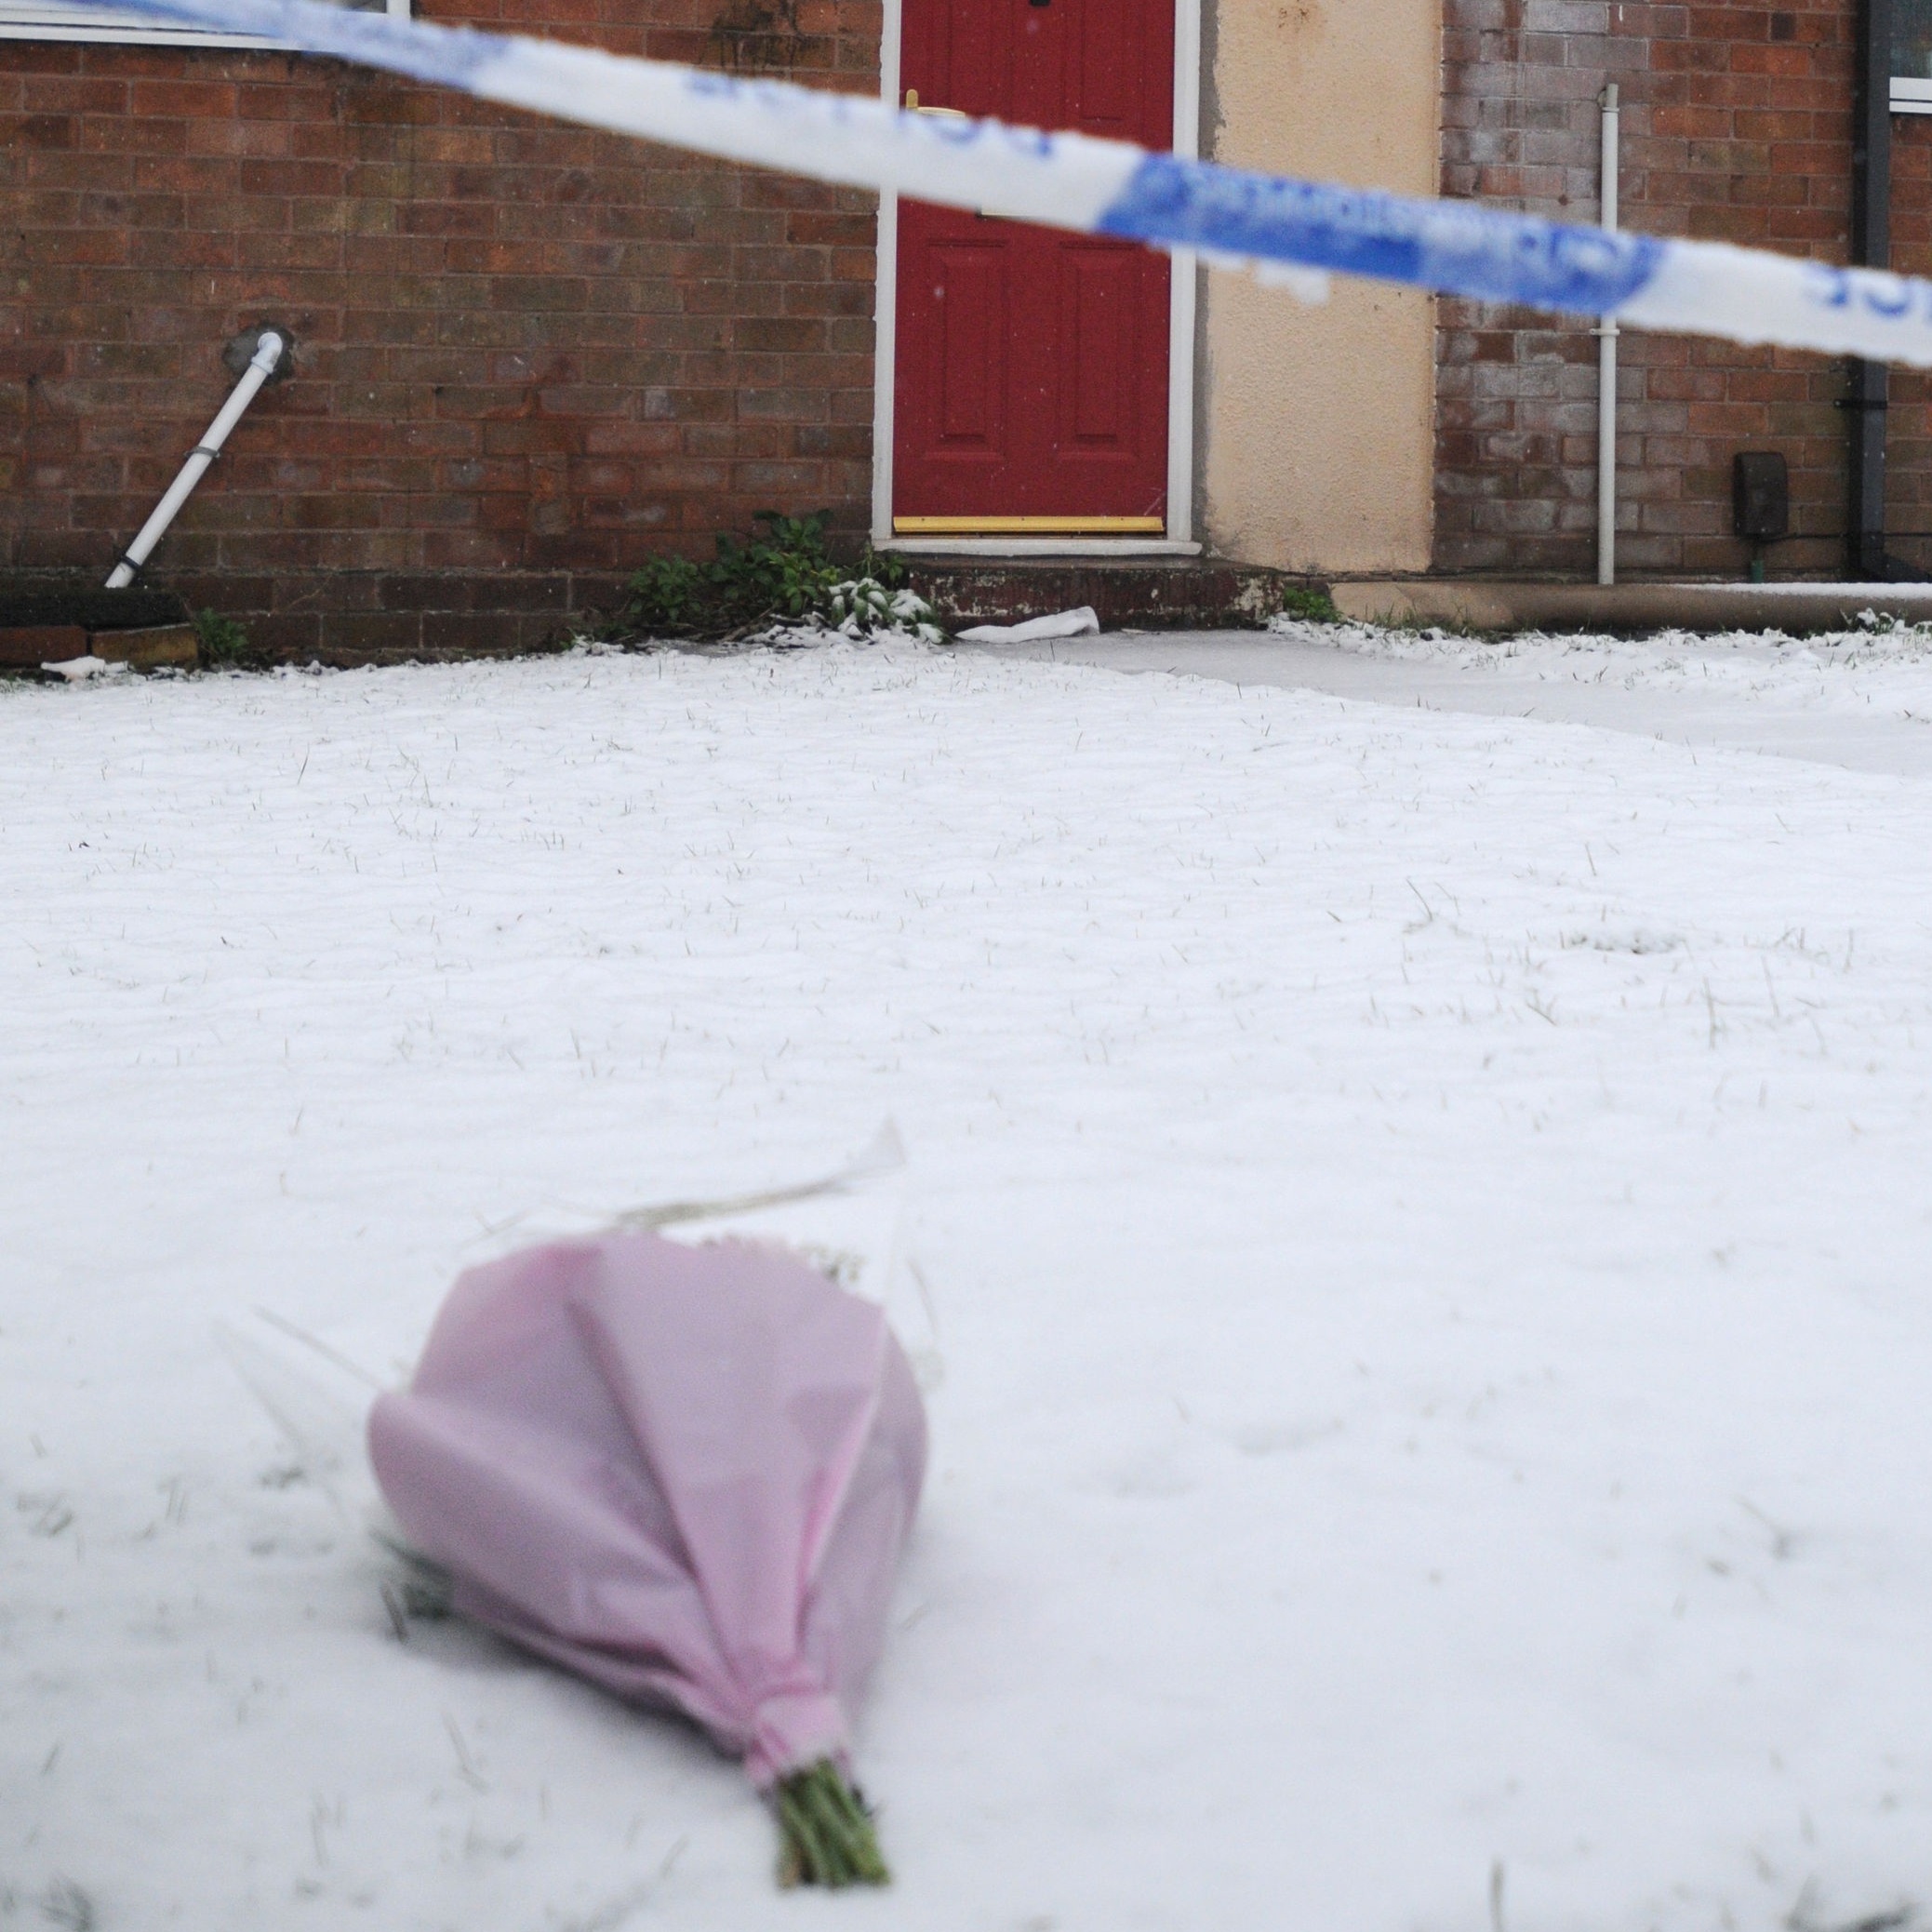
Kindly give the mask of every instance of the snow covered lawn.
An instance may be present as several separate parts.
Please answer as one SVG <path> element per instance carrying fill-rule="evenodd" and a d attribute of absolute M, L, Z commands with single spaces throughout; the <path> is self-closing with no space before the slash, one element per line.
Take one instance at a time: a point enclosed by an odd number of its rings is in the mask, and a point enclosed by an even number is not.
<path fill-rule="evenodd" d="M 907 647 L 713 658 L 583 656 L 498 665 L 0 692 L 0 1926 L 743 1932 L 808 1925 L 971 1932 L 1615 1932 L 1835 1924 L 1932 1892 L 1932 781 L 1545 723 Z M 513 1243 L 644 1202 L 809 1175 L 865 1142 L 890 1113 L 913 1150 L 936 1464 L 860 1751 L 899 1885 L 884 1897 L 778 1895 L 770 1825 L 738 1772 L 700 1743 L 448 1624 L 392 1632 L 375 1554 L 303 1481 L 214 1339 L 263 1306 L 387 1376 L 404 1373 L 454 1272 Z"/>

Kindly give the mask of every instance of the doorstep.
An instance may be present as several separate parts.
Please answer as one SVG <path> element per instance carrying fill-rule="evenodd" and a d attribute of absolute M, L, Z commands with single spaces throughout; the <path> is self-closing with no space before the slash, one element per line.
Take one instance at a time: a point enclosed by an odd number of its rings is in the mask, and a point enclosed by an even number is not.
<path fill-rule="evenodd" d="M 1932 622 L 1932 585 L 1809 582 L 1632 582 L 1608 586 L 1534 580 L 1425 579 L 1335 581 L 1330 592 L 1340 615 L 1359 621 L 1435 625 L 1486 632 L 1547 631 L 1642 633 L 1664 630 L 1821 632 L 1856 628 L 1860 613 L 1872 612 L 1907 622 Z"/>
<path fill-rule="evenodd" d="M 1189 555 L 1151 557 L 1022 556 L 938 556 L 929 553 L 902 555 L 912 588 L 934 606 L 949 628 L 961 629 L 982 623 L 1008 623 L 1085 606 L 1094 608 L 1104 629 L 1255 629 L 1264 627 L 1290 593 L 1322 589 L 1321 581 L 1308 577 Z"/>

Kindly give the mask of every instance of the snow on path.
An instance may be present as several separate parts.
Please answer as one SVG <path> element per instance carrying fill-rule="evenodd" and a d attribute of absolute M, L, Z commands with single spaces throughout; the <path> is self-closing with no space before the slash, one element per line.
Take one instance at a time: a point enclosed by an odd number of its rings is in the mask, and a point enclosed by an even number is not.
<path fill-rule="evenodd" d="M 907 647 L 721 658 L 583 656 L 490 665 L 0 692 L 0 1925 L 162 1926 L 457 1928 L 476 1932 L 844 1925 L 999 1932 L 1288 1926 L 1481 1932 L 1497 1871 L 1507 1925 L 1541 1932 L 1773 1927 L 1803 1899 L 1818 1924 L 1932 1893 L 1932 1406 L 1925 1400 L 1932 1182 L 1932 789 L 1923 782 L 1561 726 Z M 287 1460 L 211 1335 L 261 1303 L 386 1375 L 404 1372 L 454 1271 L 546 1225 L 823 1170 L 893 1113 L 911 1145 L 939 1356 L 934 1476 L 859 1750 L 899 1882 L 885 1898 L 778 1896 L 771 1829 L 737 1772 L 701 1745 L 449 1625 L 391 1635 L 373 1557 Z"/>
<path fill-rule="evenodd" d="M 1932 632 L 1911 628 L 1802 637 L 1753 633 L 1699 636 L 1671 633 L 1639 640 L 1529 633 L 1499 642 L 1358 625 L 1315 625 L 1280 619 L 1272 633 L 1132 633 L 998 649 L 1000 654 L 1139 672 L 1176 672 L 1242 684 L 1261 684 L 1405 707 L 1588 725 L 1695 746 L 1724 746 L 1884 773 L 1932 778 Z"/>

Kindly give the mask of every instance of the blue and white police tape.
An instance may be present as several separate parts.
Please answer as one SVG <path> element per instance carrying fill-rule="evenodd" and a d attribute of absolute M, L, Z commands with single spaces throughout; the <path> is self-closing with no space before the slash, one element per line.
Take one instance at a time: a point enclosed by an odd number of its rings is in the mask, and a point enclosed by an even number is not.
<path fill-rule="evenodd" d="M 1295 282 L 1294 271 L 1332 271 L 1564 313 L 1610 315 L 1628 325 L 1932 366 L 1932 282 L 1730 247 L 1567 225 L 1455 202 L 1422 200 L 1244 171 L 1084 136 L 899 110 L 881 100 L 615 55 L 549 40 L 447 28 L 311 0 L 114 0 L 129 11 L 270 40 L 453 87 L 486 100 L 739 162 L 1072 230 L 1129 237 L 1164 249 L 1191 248 Z"/>

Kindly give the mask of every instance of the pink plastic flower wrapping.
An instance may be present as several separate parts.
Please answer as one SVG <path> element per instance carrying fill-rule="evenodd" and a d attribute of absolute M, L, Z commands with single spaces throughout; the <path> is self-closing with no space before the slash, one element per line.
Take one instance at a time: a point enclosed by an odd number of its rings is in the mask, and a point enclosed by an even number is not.
<path fill-rule="evenodd" d="M 896 1565 L 916 1507 L 926 1463 L 926 1422 L 910 1366 L 882 1314 L 785 1250 L 735 1241 L 691 1247 L 646 1232 L 540 1246 L 464 1273 L 446 1298 L 409 1391 L 380 1397 L 368 1419 L 371 1459 L 383 1493 L 414 1544 L 454 1575 L 456 1610 L 623 1697 L 683 1712 L 745 1765 L 761 1790 L 824 1760 L 847 1765 L 853 1702 L 880 1650 Z"/>

